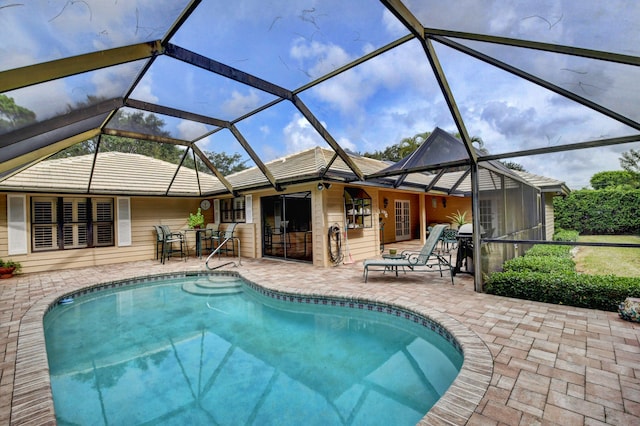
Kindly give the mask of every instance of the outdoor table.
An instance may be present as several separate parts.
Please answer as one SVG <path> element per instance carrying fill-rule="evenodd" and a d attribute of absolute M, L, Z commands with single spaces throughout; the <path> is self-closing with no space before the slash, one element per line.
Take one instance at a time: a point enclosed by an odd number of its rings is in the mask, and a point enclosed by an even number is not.
<path fill-rule="evenodd" d="M 197 229 L 193 228 L 183 229 L 183 231 L 188 242 L 189 238 L 187 236 L 188 233 L 191 232 L 195 234 L 195 241 L 196 257 L 202 258 L 202 235 L 207 233 L 207 228 L 199 228 Z"/>
<path fill-rule="evenodd" d="M 390 254 L 383 254 L 382 257 L 384 259 L 403 259 L 404 257 L 403 255 L 399 254 L 392 254 L 388 253 Z M 395 271 L 396 277 L 398 276 L 398 266 L 396 265 L 385 266 L 385 270 Z M 404 268 L 403 266 L 403 270 L 404 272 Z"/>

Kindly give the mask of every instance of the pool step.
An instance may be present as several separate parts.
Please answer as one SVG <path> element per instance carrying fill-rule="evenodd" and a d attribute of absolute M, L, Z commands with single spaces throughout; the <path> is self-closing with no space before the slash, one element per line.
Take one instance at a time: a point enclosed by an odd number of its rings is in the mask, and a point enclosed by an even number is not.
<path fill-rule="evenodd" d="M 183 284 L 182 288 L 185 292 L 196 295 L 228 295 L 242 292 L 242 284 L 241 280 L 233 277 L 225 276 L 211 276 L 207 277 L 203 277 L 193 282 L 190 282 Z"/>

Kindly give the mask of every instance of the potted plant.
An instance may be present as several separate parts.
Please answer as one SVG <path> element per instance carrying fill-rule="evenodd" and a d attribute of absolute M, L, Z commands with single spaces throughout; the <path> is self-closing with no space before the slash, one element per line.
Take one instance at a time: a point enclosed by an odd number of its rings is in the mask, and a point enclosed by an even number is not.
<path fill-rule="evenodd" d="M 201 208 L 198 208 L 196 213 L 195 214 L 189 213 L 188 224 L 189 228 L 194 229 L 198 229 L 204 226 L 204 223 L 205 219 L 202 213 L 201 212 Z"/>
<path fill-rule="evenodd" d="M 458 210 L 453 214 L 446 217 L 451 220 L 452 225 L 456 225 L 456 229 L 463 225 L 467 223 L 466 218 L 467 210 L 462 213 Z"/>
<path fill-rule="evenodd" d="M 5 279 L 10 278 L 16 273 L 20 273 L 22 265 L 18 262 L 10 260 L 5 261 L 0 258 L 0 279 Z"/>

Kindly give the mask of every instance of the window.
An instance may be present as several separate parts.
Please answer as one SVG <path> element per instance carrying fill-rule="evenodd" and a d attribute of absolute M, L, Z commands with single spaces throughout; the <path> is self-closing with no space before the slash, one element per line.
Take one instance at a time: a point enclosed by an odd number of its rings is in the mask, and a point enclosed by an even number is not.
<path fill-rule="evenodd" d="M 87 198 L 36 197 L 32 198 L 32 243 L 34 252 L 59 249 L 70 249 L 114 245 L 114 228 L 113 199 L 107 198 Z"/>
<path fill-rule="evenodd" d="M 221 218 L 221 222 L 245 222 L 245 197 L 237 197 L 232 199 L 224 199 L 220 200 Z"/>
<path fill-rule="evenodd" d="M 482 231 L 482 237 L 488 238 L 493 236 L 494 232 L 493 217 L 492 204 L 492 200 L 484 199 L 479 201 L 479 220 Z"/>
<path fill-rule="evenodd" d="M 372 227 L 372 202 L 370 197 L 362 188 L 352 188 L 348 187 L 344 189 L 345 208 L 345 212 L 347 224 L 347 229 L 370 228 Z"/>

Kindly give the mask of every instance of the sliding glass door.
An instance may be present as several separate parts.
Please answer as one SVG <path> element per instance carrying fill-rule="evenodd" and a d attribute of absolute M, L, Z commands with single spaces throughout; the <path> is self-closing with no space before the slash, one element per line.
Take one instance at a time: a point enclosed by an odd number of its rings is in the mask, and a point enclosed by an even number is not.
<path fill-rule="evenodd" d="M 263 255 L 266 256 L 307 261 L 312 261 L 311 192 L 288 194 L 261 198 L 262 223 L 263 225 L 262 236 Z"/>

